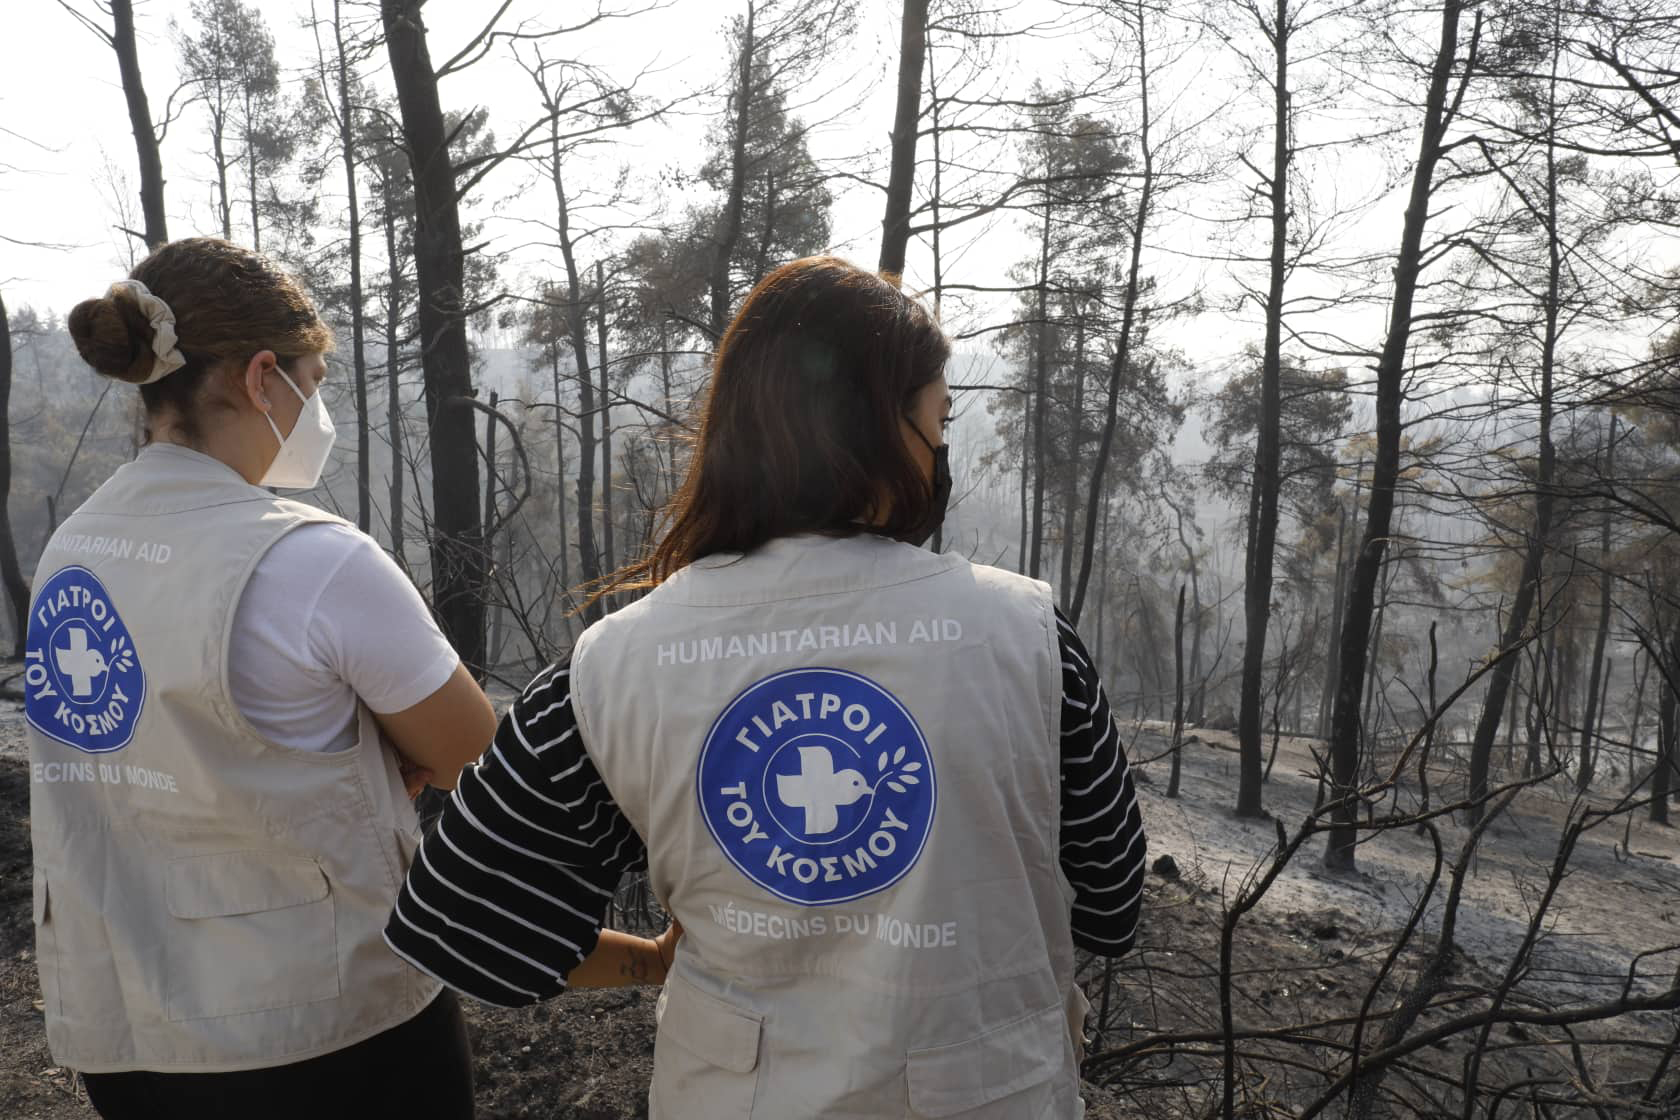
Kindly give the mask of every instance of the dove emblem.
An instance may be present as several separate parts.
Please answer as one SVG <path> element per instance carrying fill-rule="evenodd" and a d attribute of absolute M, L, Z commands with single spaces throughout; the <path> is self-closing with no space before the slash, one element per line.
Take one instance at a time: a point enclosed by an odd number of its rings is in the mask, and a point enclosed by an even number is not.
<path fill-rule="evenodd" d="M 804 810 L 804 832 L 809 836 L 825 835 L 834 831 L 838 823 L 838 807 L 852 804 L 873 791 L 858 770 L 847 768 L 835 771 L 831 752 L 823 746 L 800 746 L 801 772 L 796 775 L 777 775 L 778 795 L 784 804 Z"/>
<path fill-rule="evenodd" d="M 93 694 L 93 682 L 107 671 L 107 664 L 101 651 L 96 648 L 89 648 L 88 631 L 80 627 L 71 626 L 66 628 L 69 644 L 68 648 L 59 647 L 54 650 L 59 674 L 71 681 L 71 695 L 76 698 L 84 698 Z"/>

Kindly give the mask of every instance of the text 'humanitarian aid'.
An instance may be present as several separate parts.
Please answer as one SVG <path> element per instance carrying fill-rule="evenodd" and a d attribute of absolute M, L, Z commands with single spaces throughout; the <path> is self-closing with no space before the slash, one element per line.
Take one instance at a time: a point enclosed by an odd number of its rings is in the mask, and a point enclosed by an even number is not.
<path fill-rule="evenodd" d="M 697 773 L 697 793 L 706 825 L 730 861 L 748 877 L 778 897 L 804 905 L 824 905 L 852 900 L 883 890 L 904 876 L 919 858 L 931 828 L 937 798 L 933 765 L 926 741 L 911 714 L 887 690 L 861 675 L 836 669 L 812 668 L 779 673 L 752 685 L 732 701 L 713 725 L 702 750 Z"/>

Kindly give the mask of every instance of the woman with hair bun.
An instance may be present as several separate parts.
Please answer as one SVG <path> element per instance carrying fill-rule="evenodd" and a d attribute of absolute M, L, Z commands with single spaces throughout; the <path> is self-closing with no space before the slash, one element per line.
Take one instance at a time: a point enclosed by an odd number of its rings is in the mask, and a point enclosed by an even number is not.
<path fill-rule="evenodd" d="M 470 1053 L 454 996 L 387 949 L 380 931 L 421 835 L 409 797 L 427 780 L 446 789 L 492 738 L 496 716 L 409 581 L 372 539 L 338 518 L 264 488 L 307 489 L 317 484 L 335 437 L 320 391 L 333 338 L 297 282 L 263 257 L 222 240 L 190 239 L 161 246 L 104 295 L 77 305 L 67 323 L 81 356 L 101 374 L 140 387 L 147 443 L 56 530 L 38 566 L 27 641 L 26 710 L 31 757 L 34 917 L 49 1042 L 55 1061 L 82 1073 L 93 1105 L 105 1117 L 471 1116 Z"/>
<path fill-rule="evenodd" d="M 1128 951 L 1136 935 L 1146 845 L 1132 779 L 1092 660 L 1042 582 L 918 548 L 941 523 L 949 495 L 947 341 L 929 315 L 892 281 L 828 256 L 786 263 L 749 294 L 720 343 L 691 461 L 653 552 L 606 585 L 649 593 L 593 625 L 513 705 L 484 760 L 465 775 L 409 875 L 386 931 L 392 947 L 447 983 L 489 1002 L 517 1005 L 552 996 L 590 970 L 577 964 L 599 936 L 618 876 L 639 867 L 687 933 L 649 975 L 665 978 L 649 1102 L 651 1120 L 1078 1116 L 1084 998 L 1075 980 L 1075 946 L 1109 957 Z"/>

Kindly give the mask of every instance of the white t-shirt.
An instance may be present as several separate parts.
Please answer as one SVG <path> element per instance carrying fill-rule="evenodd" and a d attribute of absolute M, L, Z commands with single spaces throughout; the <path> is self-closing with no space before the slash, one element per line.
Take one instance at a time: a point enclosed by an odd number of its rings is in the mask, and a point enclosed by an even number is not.
<path fill-rule="evenodd" d="M 335 751 L 354 746 L 357 697 L 377 714 L 400 712 L 429 697 L 449 679 L 459 662 L 410 580 L 372 538 L 347 525 L 315 522 L 292 530 L 275 543 L 259 562 L 237 606 L 228 655 L 229 682 L 235 704 L 260 734 L 280 745 L 310 751 Z"/>

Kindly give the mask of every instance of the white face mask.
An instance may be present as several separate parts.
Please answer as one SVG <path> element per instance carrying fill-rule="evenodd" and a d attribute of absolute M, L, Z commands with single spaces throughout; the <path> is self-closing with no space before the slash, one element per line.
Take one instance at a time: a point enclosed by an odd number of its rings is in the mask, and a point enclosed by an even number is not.
<path fill-rule="evenodd" d="M 276 370 L 302 402 L 302 409 L 290 435 L 282 435 L 270 414 L 265 416 L 280 445 L 278 453 L 259 482 L 261 486 L 291 489 L 309 489 L 317 484 L 335 441 L 336 431 L 319 390 L 307 398 L 284 371 Z"/>

